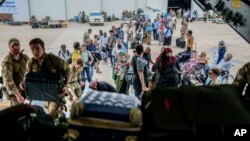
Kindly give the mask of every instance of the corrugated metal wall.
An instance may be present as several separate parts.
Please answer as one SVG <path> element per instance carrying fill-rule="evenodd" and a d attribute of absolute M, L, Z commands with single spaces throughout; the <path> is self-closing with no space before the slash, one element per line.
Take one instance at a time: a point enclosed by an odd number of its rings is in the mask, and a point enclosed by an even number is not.
<path fill-rule="evenodd" d="M 68 20 L 74 18 L 74 16 L 78 15 L 80 11 L 85 11 L 86 14 L 89 15 L 90 11 L 101 10 L 106 11 L 108 15 L 108 16 L 114 14 L 115 14 L 116 17 L 121 18 L 122 16 L 122 11 L 126 9 L 132 11 L 141 8 L 146 12 L 150 11 L 149 10 L 146 6 L 146 4 L 147 0 L 22 0 L 22 2 L 18 0 L 17 5 L 18 9 L 18 13 L 14 15 L 14 20 L 17 21 L 28 21 L 30 16 L 35 15 L 38 20 L 40 20 L 46 16 L 50 16 L 52 20 Z"/>

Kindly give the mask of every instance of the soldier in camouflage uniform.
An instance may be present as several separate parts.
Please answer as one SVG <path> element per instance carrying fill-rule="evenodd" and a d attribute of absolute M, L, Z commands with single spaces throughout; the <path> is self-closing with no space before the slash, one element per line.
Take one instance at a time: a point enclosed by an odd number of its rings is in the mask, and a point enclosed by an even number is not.
<path fill-rule="evenodd" d="M 79 58 L 69 66 L 70 70 L 70 79 L 69 83 L 68 90 L 71 96 L 72 101 L 74 102 L 81 97 L 82 92 L 81 91 L 81 86 L 85 85 L 83 84 L 85 83 L 81 80 L 80 73 L 82 70 L 83 65 L 84 63 L 83 59 Z"/>
<path fill-rule="evenodd" d="M 84 33 L 83 38 L 83 45 L 86 45 L 87 46 L 89 42 L 90 38 L 90 34 L 92 33 L 92 29 L 88 29 L 88 31 Z"/>
<path fill-rule="evenodd" d="M 244 89 L 246 84 L 248 84 L 248 86 L 246 90 L 245 91 L 245 96 L 249 98 L 250 96 L 250 85 L 249 87 L 250 83 L 250 62 L 247 63 L 241 68 L 239 70 L 233 83 L 233 85 L 235 85 L 243 92 Z"/>
<path fill-rule="evenodd" d="M 27 58 L 29 57 L 21 52 L 20 51 L 20 43 L 18 39 L 14 38 L 13 38 L 9 40 L 9 47 L 10 51 L 8 55 L 7 54 L 1 64 L 2 70 L 1 74 L 2 72 L 3 82 L 5 87 L 7 91 L 5 91 L 6 96 L 11 102 L 11 106 L 17 105 L 19 103 L 23 103 L 24 101 L 25 96 L 22 93 L 20 87 L 21 82 L 23 81 L 24 75 L 26 71 L 26 65 L 29 58 Z"/>
<path fill-rule="evenodd" d="M 32 52 L 33 56 L 32 58 L 28 60 L 27 69 L 28 72 L 41 72 L 45 69 L 51 73 L 52 74 L 58 75 L 60 73 L 65 80 L 64 82 L 64 86 L 62 89 L 62 93 L 58 94 L 58 98 L 63 99 L 65 94 L 66 93 L 69 81 L 70 72 L 68 64 L 65 61 L 53 54 L 46 54 L 45 51 L 44 42 L 39 38 L 34 38 L 36 39 L 32 39 L 29 44 Z M 54 118 L 56 118 L 57 114 L 57 111 L 61 104 L 53 102 L 49 102 L 48 105 L 48 114 L 52 116 Z"/>

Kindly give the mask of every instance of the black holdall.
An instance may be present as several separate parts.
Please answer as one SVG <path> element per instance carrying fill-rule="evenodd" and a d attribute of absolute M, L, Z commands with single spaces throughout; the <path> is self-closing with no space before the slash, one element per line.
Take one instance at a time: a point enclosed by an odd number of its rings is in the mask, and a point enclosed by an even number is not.
<path fill-rule="evenodd" d="M 151 93 L 144 96 L 142 102 L 143 121 L 142 132 L 142 140 L 147 141 L 155 141 L 171 139 L 186 139 L 184 140 L 221 138 L 221 139 L 234 137 L 236 129 L 246 129 L 250 130 L 250 108 L 238 88 L 232 85 L 220 85 L 222 86 L 198 87 L 193 87 L 183 86 L 179 88 L 174 88 L 156 89 Z"/>
<path fill-rule="evenodd" d="M 46 64 L 43 64 L 43 71 L 41 72 L 28 72 L 25 76 L 24 81 L 25 79 L 25 93 L 27 97 L 27 99 L 31 101 L 34 100 L 44 101 L 55 102 L 59 102 L 58 94 L 61 93 L 62 88 L 65 80 L 63 79 L 61 75 L 60 70 L 57 69 L 57 73 L 56 74 L 52 74 L 49 70 L 46 70 Z M 55 68 L 57 68 L 50 56 L 50 54 L 48 54 L 48 58 Z"/>

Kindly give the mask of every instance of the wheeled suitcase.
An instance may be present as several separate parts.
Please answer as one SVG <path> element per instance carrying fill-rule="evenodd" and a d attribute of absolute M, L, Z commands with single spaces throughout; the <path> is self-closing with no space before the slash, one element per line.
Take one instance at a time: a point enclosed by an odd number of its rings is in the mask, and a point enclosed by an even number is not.
<path fill-rule="evenodd" d="M 125 141 L 138 138 L 137 137 L 140 132 L 142 121 L 142 114 L 139 108 L 141 102 L 134 96 L 130 96 L 122 94 L 102 92 L 93 91 L 87 94 L 86 94 L 80 99 L 78 103 L 72 105 L 72 108 L 70 118 L 68 121 L 70 129 L 77 130 L 80 136 L 78 140 L 95 141 Z"/>
<path fill-rule="evenodd" d="M 250 113 L 249 101 L 242 96 L 242 92 L 235 86 L 231 85 L 222 85 L 216 86 L 205 87 L 201 86 L 193 87 L 183 86 L 176 88 L 155 89 L 152 93 L 144 95 L 142 102 L 143 121 L 142 132 L 139 139 L 143 141 L 161 141 L 182 139 L 187 140 L 207 140 L 233 138 L 235 134 L 236 129 L 243 129 L 250 130 Z M 245 136 L 249 138 L 249 135 Z"/>
<path fill-rule="evenodd" d="M 181 37 L 179 38 L 177 38 L 176 41 L 176 46 L 181 48 L 185 48 L 186 44 L 185 40 Z"/>

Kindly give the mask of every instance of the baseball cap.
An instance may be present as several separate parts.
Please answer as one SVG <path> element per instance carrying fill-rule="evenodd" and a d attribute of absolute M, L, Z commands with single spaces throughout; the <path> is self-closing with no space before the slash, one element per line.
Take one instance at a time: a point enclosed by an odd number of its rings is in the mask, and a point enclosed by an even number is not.
<path fill-rule="evenodd" d="M 126 55 L 126 51 L 125 53 L 122 49 L 118 54 L 123 56 Z"/>
<path fill-rule="evenodd" d="M 19 40 L 15 38 L 11 38 L 9 41 L 9 45 L 18 44 L 20 44 Z"/>

